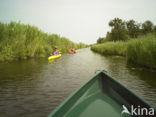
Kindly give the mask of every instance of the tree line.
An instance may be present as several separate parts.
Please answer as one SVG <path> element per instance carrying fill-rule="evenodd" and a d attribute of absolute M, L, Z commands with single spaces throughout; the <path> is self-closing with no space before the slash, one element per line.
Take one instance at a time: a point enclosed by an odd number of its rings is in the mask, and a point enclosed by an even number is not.
<path fill-rule="evenodd" d="M 147 35 L 145 34 L 156 32 L 156 25 L 155 25 L 149 20 L 148 20 L 143 23 L 139 23 L 132 19 L 127 21 L 125 21 L 119 18 L 115 18 L 108 23 L 111 28 L 111 31 L 109 32 L 107 32 L 106 37 L 99 37 L 97 41 L 98 45 L 99 43 L 103 43 L 109 41 L 125 41 L 130 39 L 131 38 L 136 38 L 141 35 Z"/>

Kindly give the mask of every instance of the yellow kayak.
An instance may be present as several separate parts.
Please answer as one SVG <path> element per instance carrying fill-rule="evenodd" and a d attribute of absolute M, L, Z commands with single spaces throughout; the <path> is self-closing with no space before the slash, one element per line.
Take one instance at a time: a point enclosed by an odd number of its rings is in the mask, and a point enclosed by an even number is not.
<path fill-rule="evenodd" d="M 57 54 L 59 55 L 53 55 L 49 57 L 48 56 L 48 60 L 56 59 L 57 58 L 61 57 L 61 54 Z"/>

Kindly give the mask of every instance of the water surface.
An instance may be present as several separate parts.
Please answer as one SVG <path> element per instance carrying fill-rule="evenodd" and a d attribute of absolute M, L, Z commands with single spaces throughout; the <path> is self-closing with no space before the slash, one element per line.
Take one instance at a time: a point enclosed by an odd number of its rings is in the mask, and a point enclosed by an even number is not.
<path fill-rule="evenodd" d="M 47 58 L 38 59 L 34 59 L 19 61 L 8 63 L 0 63 L 0 117 L 45 117 L 59 104 L 71 93 L 77 88 L 84 83 L 97 71 L 103 69 L 107 71 L 107 72 L 121 83 L 150 103 L 156 106 L 156 73 L 141 69 L 137 69 L 127 65 L 125 58 L 116 56 L 103 56 L 99 54 L 93 52 L 88 48 L 86 49 L 77 50 L 77 54 L 73 55 L 65 54 L 60 58 L 49 62 L 48 63 Z"/>

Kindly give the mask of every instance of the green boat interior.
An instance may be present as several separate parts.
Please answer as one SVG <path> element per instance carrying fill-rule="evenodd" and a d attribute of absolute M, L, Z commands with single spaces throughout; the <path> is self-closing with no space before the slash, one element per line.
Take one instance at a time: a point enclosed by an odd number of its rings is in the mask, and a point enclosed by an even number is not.
<path fill-rule="evenodd" d="M 131 105 L 135 106 L 136 108 L 139 104 L 141 108 L 142 107 L 151 108 L 151 105 L 150 105 L 133 93 L 126 88 L 108 75 L 105 71 L 101 71 L 97 73 L 91 78 L 91 79 L 77 90 L 72 94 L 62 103 L 47 117 L 95 117 L 131 117 L 132 115 L 126 113 L 122 114 L 123 108 L 123 104 L 129 110 L 131 109 Z M 140 117 L 144 117 L 142 116 L 140 115 Z"/>

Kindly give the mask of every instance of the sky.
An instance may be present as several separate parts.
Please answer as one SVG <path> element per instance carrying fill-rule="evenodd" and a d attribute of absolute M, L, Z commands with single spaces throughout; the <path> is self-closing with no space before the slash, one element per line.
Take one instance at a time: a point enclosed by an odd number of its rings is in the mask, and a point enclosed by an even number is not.
<path fill-rule="evenodd" d="M 105 37 L 106 33 L 111 30 L 108 25 L 109 21 L 116 17 L 120 18 L 124 20 L 128 20 L 133 19 L 139 23 L 143 23 L 144 21 L 149 20 L 156 24 L 156 4 L 155 0 L 0 0 L 0 22 L 8 23 L 11 21 L 21 21 L 21 23 L 34 25 L 45 32 L 53 34 L 54 33 L 66 37 L 75 42 L 80 42 L 88 44 L 96 43 L 96 40 L 100 37 Z"/>

